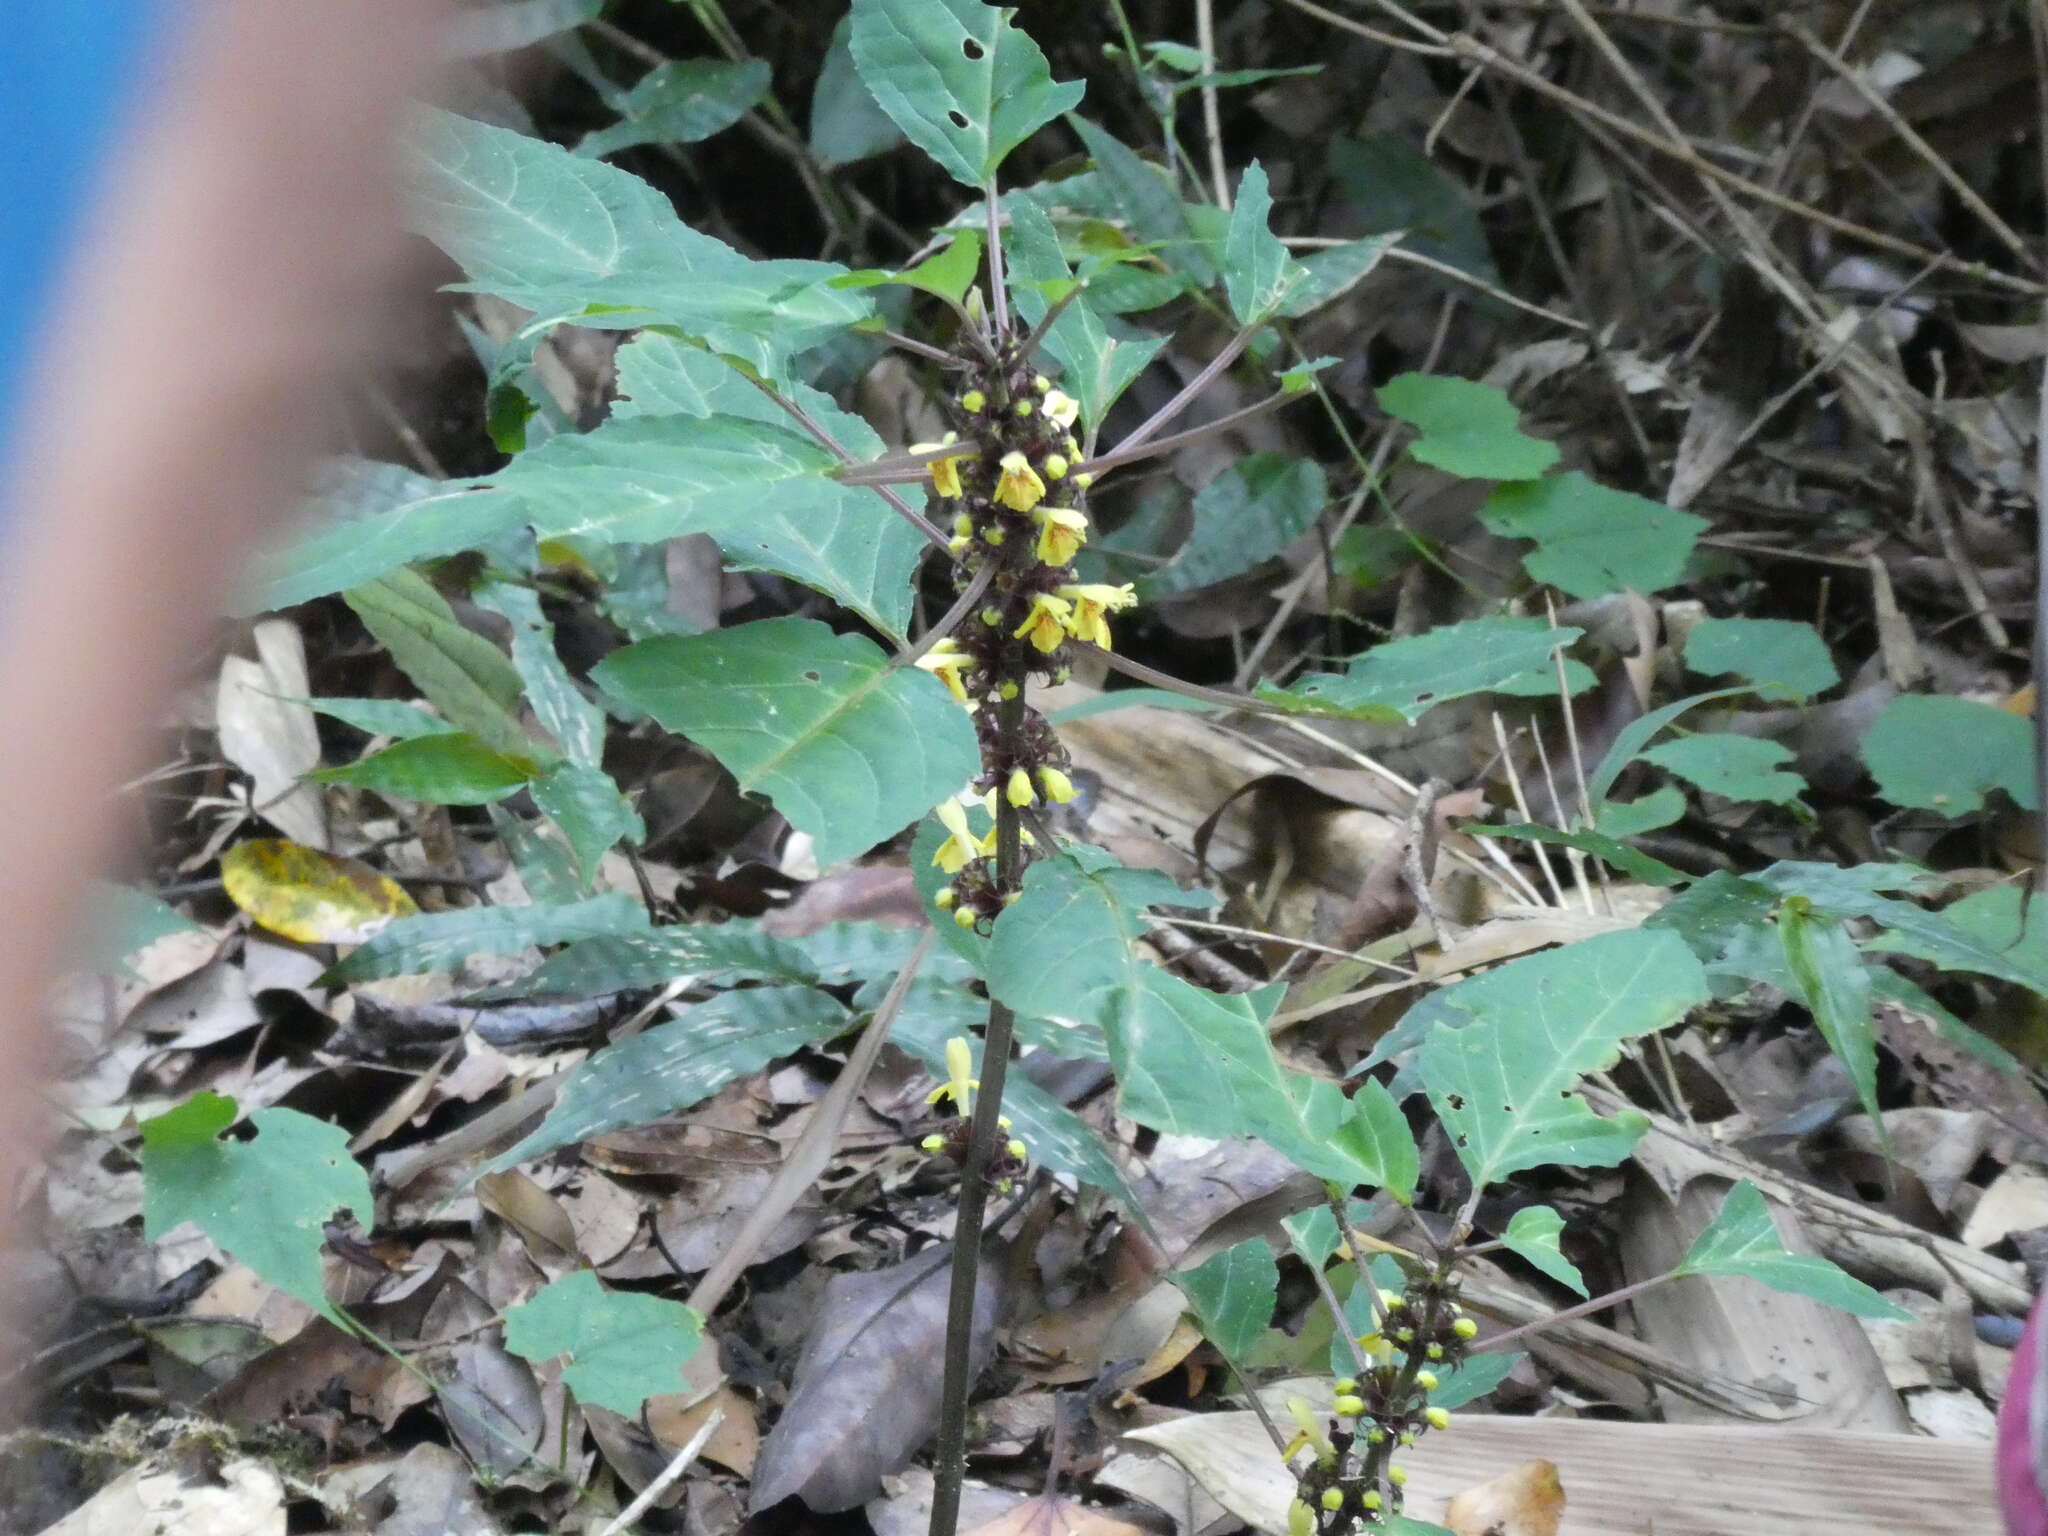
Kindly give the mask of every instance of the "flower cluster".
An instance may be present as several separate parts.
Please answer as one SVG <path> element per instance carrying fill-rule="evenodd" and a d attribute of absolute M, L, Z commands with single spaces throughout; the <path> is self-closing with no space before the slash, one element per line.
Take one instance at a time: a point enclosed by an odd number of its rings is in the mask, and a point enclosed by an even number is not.
<path fill-rule="evenodd" d="M 1136 601 L 1132 587 L 1080 582 L 1071 563 L 1091 531 L 1082 501 L 1091 476 L 1079 470 L 1078 402 L 1030 368 L 1014 335 L 963 344 L 958 354 L 964 386 L 948 403 L 949 429 L 939 442 L 913 445 L 927 466 L 933 492 L 949 512 L 958 591 L 980 582 L 986 596 L 955 633 L 938 640 L 919 660 L 975 718 L 984 769 L 969 790 L 1020 810 L 1075 798 L 1070 759 L 1043 717 L 1023 701 L 1023 688 L 1034 677 L 1065 680 L 1068 645 L 1112 646 L 1109 618 Z M 964 927 L 983 927 L 999 913 L 1008 893 L 996 888 L 993 833 L 978 837 L 968 829 L 966 808 L 956 804 L 938 811 L 948 833 L 933 862 L 954 878 L 945 903 Z"/>
<path fill-rule="evenodd" d="M 926 1103 L 934 1105 L 950 1099 L 957 1114 L 945 1130 L 925 1136 L 920 1144 L 929 1153 L 948 1153 L 964 1163 L 972 1118 L 972 1095 L 981 1085 L 974 1076 L 970 1041 L 961 1036 L 948 1039 L 945 1050 L 948 1077 L 927 1095 Z M 1028 1160 L 1028 1148 L 1022 1140 L 1008 1135 L 990 1172 L 1000 1184 L 1022 1172 Z M 1009 1117 L 998 1117 L 998 1126 L 1006 1133 L 1013 1129 Z"/>
<path fill-rule="evenodd" d="M 1399 1511 L 1407 1472 L 1393 1457 L 1428 1431 L 1449 1428 L 1450 1412 L 1428 1402 L 1441 1383 L 1440 1371 L 1454 1370 L 1466 1358 L 1477 1328 L 1458 1305 L 1453 1283 L 1435 1276 L 1415 1283 L 1406 1293 L 1383 1290 L 1376 1295 L 1376 1329 L 1358 1340 L 1369 1366 L 1360 1376 L 1335 1381 L 1330 1421 L 1298 1397 L 1287 1403 L 1298 1431 L 1283 1452 L 1291 1466 L 1304 1451 L 1313 1453 L 1295 1469 L 1297 1491 L 1289 1509 L 1290 1536 L 1332 1536 L 1385 1525 L 1384 1513 Z"/>

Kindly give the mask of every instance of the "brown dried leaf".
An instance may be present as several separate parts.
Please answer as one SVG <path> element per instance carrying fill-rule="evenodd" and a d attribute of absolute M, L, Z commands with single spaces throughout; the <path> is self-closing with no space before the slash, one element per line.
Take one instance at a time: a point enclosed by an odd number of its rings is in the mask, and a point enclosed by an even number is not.
<path fill-rule="evenodd" d="M 1050 1493 L 1030 1500 L 992 1520 L 972 1528 L 964 1536 L 1149 1536 L 1145 1529 L 1055 1494 Z"/>
<path fill-rule="evenodd" d="M 794 1496 L 819 1514 L 846 1510 L 874 1498 L 881 1490 L 883 1476 L 905 1466 L 937 1426 L 941 1375 L 935 1365 L 943 1353 L 951 1247 L 946 1245 L 884 1270 L 835 1276 L 826 1288 L 818 1320 L 799 1361 L 788 1406 L 759 1453 L 750 1507 L 756 1513 Z M 1001 1278 L 1006 1270 L 996 1243 L 987 1243 L 979 1271 L 970 1352 L 971 1374 L 977 1376 L 992 1361 Z"/>
<path fill-rule="evenodd" d="M 1528 1461 L 1448 1500 L 1443 1521 L 1456 1536 L 1556 1536 L 1567 1503 L 1556 1465 L 1541 1459 Z"/>

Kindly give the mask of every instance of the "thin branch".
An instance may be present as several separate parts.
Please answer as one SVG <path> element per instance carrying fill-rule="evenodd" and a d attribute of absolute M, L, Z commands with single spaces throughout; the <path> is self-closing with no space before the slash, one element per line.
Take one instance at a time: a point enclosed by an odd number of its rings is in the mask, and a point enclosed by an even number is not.
<path fill-rule="evenodd" d="M 987 231 L 987 251 L 991 297 L 990 309 L 998 345 L 1008 336 L 1009 316 L 1001 232 L 1001 217 L 996 184 L 992 177 L 986 185 Z"/>
<path fill-rule="evenodd" d="M 889 344 L 903 350 L 928 359 L 950 369 L 958 369 L 965 366 L 959 358 L 942 349 L 891 330 L 885 329 L 878 333 Z"/>
<path fill-rule="evenodd" d="M 1080 296 L 1084 286 L 1077 282 L 1073 288 L 1050 306 L 1046 314 L 1026 338 L 1020 349 L 1019 362 L 1027 362 L 1034 355 L 1050 329 L 1071 304 Z"/>
<path fill-rule="evenodd" d="M 1196 16 L 1198 48 L 1202 56 L 1202 83 L 1199 89 L 1204 127 L 1215 199 L 1219 207 L 1228 212 L 1232 206 L 1227 181 L 1220 127 L 1219 94 L 1213 77 L 1217 70 L 1213 0 L 1198 0 Z"/>
<path fill-rule="evenodd" d="M 853 465 L 859 461 L 801 406 L 761 380 L 749 378 L 751 382 L 786 412 L 817 441 L 844 464 Z M 885 485 L 876 484 L 871 486 L 899 515 L 920 531 L 929 543 L 946 554 L 949 561 L 955 559 L 948 536 Z"/>
<path fill-rule="evenodd" d="M 1173 397 L 1104 458 L 1114 458 L 1146 443 L 1172 423 L 1244 350 L 1263 321 L 1241 328 L 1209 363 Z"/>
<path fill-rule="evenodd" d="M 1474 1353 L 1497 1352 L 1522 1338 L 1595 1312 L 1617 1306 L 1676 1277 L 1674 1272 L 1667 1272 L 1638 1281 L 1494 1336 L 1475 1346 Z"/>
<path fill-rule="evenodd" d="M 950 608 L 915 641 L 900 649 L 892 659 L 891 665 L 899 667 L 913 665 L 941 640 L 954 632 L 986 592 L 995 574 L 995 565 L 991 562 L 983 565 Z"/>
<path fill-rule="evenodd" d="M 1110 452 L 1076 466 L 1077 473 L 1099 474 L 1138 461 L 1174 451 L 1180 447 L 1203 440 L 1267 413 L 1295 399 L 1307 398 L 1313 391 L 1305 389 L 1282 389 L 1260 401 L 1218 419 L 1173 435 L 1133 446 L 1128 440 Z"/>

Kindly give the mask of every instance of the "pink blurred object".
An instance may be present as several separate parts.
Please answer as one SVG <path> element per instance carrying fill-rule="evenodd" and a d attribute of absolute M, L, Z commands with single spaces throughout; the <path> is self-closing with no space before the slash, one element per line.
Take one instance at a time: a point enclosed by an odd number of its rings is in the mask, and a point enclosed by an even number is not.
<path fill-rule="evenodd" d="M 2009 1536 L 2048 1536 L 2048 1457 L 2048 1372 L 2041 1357 L 2048 1338 L 2043 1328 L 2044 1306 L 2048 1306 L 2047 1292 L 2034 1305 L 2022 1333 L 1998 1419 L 1996 1470 L 1999 1497 Z"/>

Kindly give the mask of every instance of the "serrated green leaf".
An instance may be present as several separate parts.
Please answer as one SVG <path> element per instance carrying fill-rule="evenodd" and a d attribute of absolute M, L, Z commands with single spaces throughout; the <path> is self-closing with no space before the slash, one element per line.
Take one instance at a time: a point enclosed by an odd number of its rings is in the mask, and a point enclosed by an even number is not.
<path fill-rule="evenodd" d="M 1647 1124 L 1637 1115 L 1605 1119 L 1591 1111 L 1573 1091 L 1583 1075 L 1613 1064 L 1625 1040 L 1669 1026 L 1708 998 L 1705 975 L 1692 953 L 1675 934 L 1644 929 L 1603 935 L 1517 960 L 1440 992 L 1430 1000 L 1444 1018 L 1417 1052 L 1417 1068 L 1432 1103 L 1476 1185 L 1485 1186 L 1521 1169 L 1547 1164 L 1587 1167 L 1613 1165 L 1627 1156 Z M 1451 1026 L 1460 1013 L 1470 1022 Z"/>
<path fill-rule="evenodd" d="M 1264 319 L 1278 311 L 1293 288 L 1301 282 L 1304 275 L 1268 224 L 1272 203 L 1266 171 L 1255 159 L 1241 178 L 1225 238 L 1223 252 L 1225 288 L 1232 312 L 1241 325 Z"/>
<path fill-rule="evenodd" d="M 1715 1220 L 1700 1233 L 1675 1273 L 1679 1275 L 1739 1275 L 1754 1279 L 1776 1290 L 1804 1296 L 1861 1316 L 1888 1321 L 1910 1321 L 1910 1314 L 1824 1258 L 1788 1251 L 1760 1191 L 1746 1179 L 1732 1188 Z"/>
<path fill-rule="evenodd" d="M 1382 644 L 1353 658 L 1346 674 L 1312 674 L 1284 690 L 1262 683 L 1256 695 L 1264 701 L 1307 712 L 1412 724 L 1434 705 L 1499 687 L 1539 666 L 1550 666 L 1551 650 L 1572 644 L 1582 632 L 1569 626 L 1555 627 L 1535 618 L 1489 617 L 1436 627 L 1426 633 Z"/>
<path fill-rule="evenodd" d="M 2013 885 L 1999 885 L 1971 893 L 1935 913 L 1904 902 L 1873 903 L 1862 913 L 1886 924 L 1888 930 L 1865 943 L 1868 950 L 1911 955 L 1950 970 L 1976 972 L 2028 988 L 2048 997 L 2048 911 L 2029 904 L 2026 892 Z"/>
<path fill-rule="evenodd" d="M 627 330 L 657 322 L 673 325 L 774 378 L 785 377 L 789 358 L 842 332 L 872 309 L 867 299 L 826 286 L 843 269 L 825 262 L 752 260 L 679 222 L 665 196 L 628 173 L 525 135 L 443 113 L 432 113 L 415 133 L 411 185 L 417 226 L 468 273 L 470 290 L 489 292 L 536 313 L 539 323 L 571 319 L 586 325 Z"/>
<path fill-rule="evenodd" d="M 1707 619 L 1700 621 L 1686 636 L 1683 656 L 1688 669 L 1706 676 L 1734 674 L 1756 685 L 1766 697 L 1806 700 L 1840 682 L 1839 673 L 1825 642 L 1811 625 L 1791 621 L 1747 618 Z"/>
<path fill-rule="evenodd" d="M 1278 312 L 1284 318 L 1300 318 L 1344 294 L 1376 269 L 1388 250 L 1404 238 L 1398 231 L 1305 253 L 1298 262 L 1299 278 L 1288 290 Z"/>
<path fill-rule="evenodd" d="M 405 673 L 452 726 L 503 752 L 523 756 L 532 746 L 514 715 L 522 692 L 519 674 L 503 652 L 482 636 L 462 625 L 434 587 L 416 572 L 402 568 L 344 594 L 344 600 Z"/>
<path fill-rule="evenodd" d="M 509 1308 L 504 1315 L 504 1340 L 507 1351 L 537 1364 L 566 1355 L 561 1381 L 582 1401 L 636 1418 L 648 1397 L 681 1392 L 688 1386 L 681 1369 L 699 1348 L 703 1318 L 682 1303 L 637 1293 L 607 1290 L 590 1270 L 577 1270 L 547 1285 L 528 1302 Z"/>
<path fill-rule="evenodd" d="M 454 731 L 453 726 L 416 705 L 396 700 L 360 698 L 331 697 L 306 699 L 307 706 L 372 736 L 389 736 L 399 740 L 409 740 Z"/>
<path fill-rule="evenodd" d="M 1469 822 L 1463 829 L 1474 835 L 1513 839 L 1574 848 L 1600 858 L 1616 869 L 1651 885 L 1670 886 L 1685 883 L 1690 877 L 1673 866 L 1630 847 L 1605 833 L 1580 829 L 1563 830 L 1540 824 L 1489 825 Z"/>
<path fill-rule="evenodd" d="M 1139 582 L 1140 595 L 1147 600 L 1198 590 L 1251 570 L 1277 555 L 1308 530 L 1329 499 L 1323 468 L 1313 460 L 1287 453 L 1263 452 L 1246 455 L 1209 482 L 1193 499 L 1194 524 L 1187 540 L 1168 563 Z"/>
<path fill-rule="evenodd" d="M 603 855 L 623 840 L 639 843 L 646 835 L 641 818 L 610 776 L 599 768 L 571 761 L 556 764 L 531 783 L 530 790 L 535 804 L 552 819 L 568 841 L 586 882 L 595 877 Z"/>
<path fill-rule="evenodd" d="M 1200 1265 L 1170 1277 L 1188 1300 L 1205 1337 L 1228 1361 L 1239 1362 L 1272 1323 L 1278 1289 L 1278 1268 L 1273 1250 L 1264 1237 L 1256 1237 L 1216 1254 Z"/>
<path fill-rule="evenodd" d="M 1512 1217 L 1501 1239 L 1505 1246 L 1525 1259 L 1540 1271 L 1583 1297 L 1589 1295 L 1581 1273 L 1561 1252 L 1560 1238 L 1564 1228 L 1563 1217 L 1550 1206 L 1524 1207 Z"/>
<path fill-rule="evenodd" d="M 820 980 L 820 972 L 803 949 L 762 933 L 754 923 L 736 921 L 723 924 L 693 924 L 577 940 L 548 958 L 516 987 L 519 994 L 594 997 L 624 990 L 661 987 L 685 975 L 717 975 L 729 982 L 744 979 L 811 984 Z"/>
<path fill-rule="evenodd" d="M 2002 790 L 2022 809 L 2038 810 L 2034 776 L 2032 727 L 2025 718 L 1974 700 L 1940 696 L 1905 695 L 1892 700 L 1862 739 L 1862 754 L 1883 798 L 1893 804 L 1961 816 L 1982 811 L 1989 791 Z"/>
<path fill-rule="evenodd" d="M 529 588 L 503 583 L 488 583 L 471 594 L 478 605 L 505 618 L 510 624 L 512 661 L 524 685 L 524 695 L 537 720 L 574 764 L 596 767 L 602 756 L 606 724 L 602 710 L 584 694 L 568 673 L 555 648 L 553 627 L 543 617 L 537 594 Z"/>
<path fill-rule="evenodd" d="M 851 164 L 892 149 L 905 142 L 903 133 L 877 103 L 859 75 L 850 52 L 851 14 L 847 14 L 836 25 L 813 90 L 809 119 L 809 146 L 824 167 L 831 168 Z"/>
<path fill-rule="evenodd" d="M 263 1279 L 335 1321 L 339 1315 L 326 1297 L 321 1262 L 325 1223 L 345 1210 L 366 1228 L 374 1221 L 375 1209 L 367 1175 L 349 1154 L 346 1131 L 288 1108 L 258 1109 L 249 1116 L 257 1136 L 247 1141 L 222 1139 L 239 1114 L 234 1100 L 203 1090 L 182 1106 L 141 1123 L 145 1236 L 154 1241 L 188 1219 Z"/>
<path fill-rule="evenodd" d="M 477 805 L 495 802 L 526 786 L 539 770 L 531 756 L 504 753 L 463 732 L 443 732 L 403 740 L 347 765 L 317 771 L 307 776 L 319 782 L 355 785 L 381 794 L 441 805 Z"/>
<path fill-rule="evenodd" d="M 1177 196 L 1170 179 L 1096 124 L 1081 116 L 1070 119 L 1096 167 L 1112 208 L 1125 219 L 1138 243 L 1156 248 L 1159 257 L 1201 287 L 1215 283 L 1218 274 L 1212 252 L 1193 225 L 1190 209 Z"/>
<path fill-rule="evenodd" d="M 588 434 L 559 436 L 522 456 L 495 478 L 501 488 L 515 495 L 540 538 L 586 537 L 613 543 L 648 543 L 692 533 L 710 534 L 734 565 L 784 574 L 831 596 L 890 635 L 900 636 L 909 614 L 911 577 L 924 543 L 871 489 L 844 485 L 832 477 L 840 462 L 810 438 L 778 425 L 732 417 L 636 416 L 607 422 Z"/>
<path fill-rule="evenodd" d="M 1567 474 L 1497 486 L 1480 512 L 1481 522 L 1497 536 L 1533 540 L 1537 547 L 1522 559 L 1529 576 L 1579 598 L 1592 598 L 1623 590 L 1651 593 L 1678 583 L 1697 540 L 1708 526 L 1703 519 L 1646 498 L 1608 488 L 1575 471 Z"/>
<path fill-rule="evenodd" d="M 1686 815 L 1687 803 L 1682 791 L 1668 783 L 1634 800 L 1622 802 L 1605 799 L 1595 806 L 1597 831 L 1613 838 L 1627 838 L 1675 824 Z"/>
<path fill-rule="evenodd" d="M 610 1131 L 645 1124 L 699 1103 L 729 1083 L 846 1030 L 853 1018 L 831 995 L 804 985 L 735 990 L 688 1007 L 679 1017 L 599 1051 L 571 1072 L 553 1108 L 539 1127 L 489 1166 L 499 1170 Z"/>
<path fill-rule="evenodd" d="M 1411 1129 L 1394 1096 L 1376 1078 L 1364 1078 L 1351 1099 L 1350 1115 L 1336 1127 L 1332 1138 L 1366 1175 L 1363 1181 L 1383 1189 L 1403 1205 L 1413 1202 L 1420 1170 L 1420 1153 Z"/>
<path fill-rule="evenodd" d="M 908 286 L 959 304 L 979 273 L 983 243 L 982 236 L 975 230 L 965 230 L 956 234 L 942 250 L 911 268 L 898 272 L 875 269 L 855 271 L 835 280 L 835 285 L 845 287 Z"/>
<path fill-rule="evenodd" d="M 601 158 L 642 144 L 678 144 L 702 141 L 735 124 L 768 94 L 773 73 L 765 59 L 727 60 L 702 58 L 659 63 L 612 103 L 622 119 L 611 126 L 588 133 L 573 147 L 575 155 Z"/>
<path fill-rule="evenodd" d="M 473 483 L 435 480 L 398 466 L 361 460 L 337 460 L 325 465 L 303 512 L 310 529 L 277 552 L 264 554 L 233 606 L 239 616 L 290 606 L 377 580 L 404 565 L 488 544 L 521 526 L 517 504 L 502 493 L 477 489 Z"/>
<path fill-rule="evenodd" d="M 1098 427 L 1108 410 L 1164 346 L 1166 337 L 1130 338 L 1115 336 L 1096 311 L 1090 293 L 1074 300 L 1053 324 L 1044 341 L 1046 352 L 1062 366 L 1061 385 L 1078 402 L 1082 421 L 1090 428 Z M 1013 301 L 1026 324 L 1038 325 L 1051 305 L 1042 286 L 1069 280 L 1072 274 L 1050 221 L 1033 203 L 1019 202 L 1012 207 L 1008 252 Z"/>
<path fill-rule="evenodd" d="M 578 902 L 545 906 L 468 908 L 397 918 L 331 969 L 325 979 L 329 982 L 362 980 L 456 968 L 468 954 L 514 954 L 529 947 L 566 943 L 601 935 L 633 933 L 647 928 L 646 911 L 636 899 L 622 892 L 607 892 Z"/>
<path fill-rule="evenodd" d="M 1792 897 L 1780 906 L 1776 924 L 1786 968 L 1794 983 L 1797 1000 L 1805 1006 L 1833 1052 L 1843 1064 L 1872 1123 L 1882 1128 L 1877 1093 L 1877 1053 L 1872 1021 L 1872 995 L 1868 969 L 1855 942 L 1839 922 L 1816 913 L 1806 897 Z"/>
<path fill-rule="evenodd" d="M 1002 10 L 972 0 L 854 0 L 849 41 L 856 68 L 875 100 L 905 134 L 956 180 L 978 192 L 993 178 L 999 165 L 1020 142 L 1080 101 L 1084 88 L 1079 82 L 1054 82 L 1044 53 Z"/>
<path fill-rule="evenodd" d="M 1710 793 L 1734 800 L 1787 805 L 1797 804 L 1806 786 L 1804 779 L 1786 766 L 1794 761 L 1794 752 L 1780 743 L 1760 738 L 1722 733 L 1707 733 L 1676 738 L 1643 751 L 1641 757 Z"/>
<path fill-rule="evenodd" d="M 1421 434 L 1408 446 L 1410 457 L 1460 477 L 1510 482 L 1534 480 L 1556 463 L 1559 451 L 1554 443 L 1530 437 L 1519 431 L 1519 414 L 1503 390 L 1461 378 L 1408 373 L 1395 377 L 1378 391 L 1378 403 L 1387 413 L 1418 428 Z"/>
<path fill-rule="evenodd" d="M 837 635 L 817 621 L 785 618 L 752 623 L 702 636 L 656 638 L 613 653 L 592 674 L 608 691 L 713 753 L 747 790 L 765 794 L 797 828 L 812 835 L 818 860 L 827 864 L 867 851 L 954 793 L 979 771 L 980 755 L 972 724 L 935 678 L 915 668 L 895 668 L 878 646 L 856 635 Z"/>

